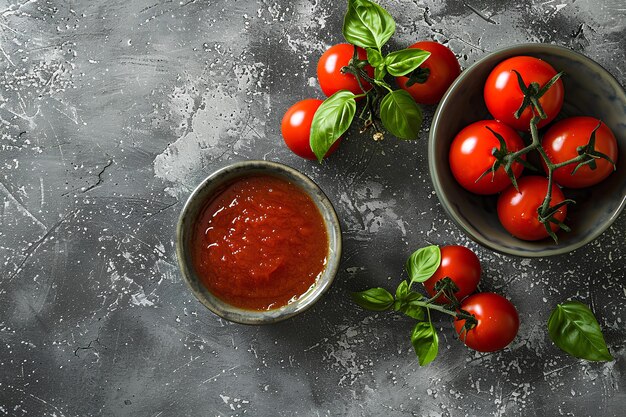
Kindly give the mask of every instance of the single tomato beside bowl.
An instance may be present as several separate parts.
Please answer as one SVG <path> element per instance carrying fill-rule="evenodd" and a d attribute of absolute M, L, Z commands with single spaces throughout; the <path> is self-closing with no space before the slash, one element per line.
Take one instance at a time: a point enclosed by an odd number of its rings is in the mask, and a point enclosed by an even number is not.
<path fill-rule="evenodd" d="M 577 157 L 590 142 L 591 135 L 595 132 L 595 137 L 593 150 L 606 156 L 606 158 L 600 157 L 593 158 L 593 162 L 580 166 L 577 170 L 578 162 L 568 164 L 554 170 L 553 175 L 554 180 L 563 187 L 574 188 L 583 188 L 597 184 L 609 176 L 615 169 L 618 157 L 617 141 L 611 129 L 599 120 L 592 117 L 581 116 L 564 119 L 556 123 L 547 131 L 542 140 L 542 145 L 548 157 L 553 164 L 559 164 Z M 545 172 L 548 167 L 542 159 Z"/>
<path fill-rule="evenodd" d="M 508 151 L 514 152 L 523 148 L 524 144 L 518 133 L 507 125 L 494 120 L 486 120 L 473 123 L 461 130 L 452 141 L 449 152 L 449 166 L 457 182 L 465 189 L 476 194 L 486 195 L 498 193 L 512 184 L 502 165 L 493 173 L 484 174 L 492 168 L 496 160 L 492 150 L 501 148 L 499 141 L 494 132 L 502 136 L 505 142 Z M 523 170 L 523 165 L 515 161 L 512 166 L 512 170 L 516 178 L 520 176 Z"/>
<path fill-rule="evenodd" d="M 493 293 L 486 292 L 472 295 L 465 299 L 461 304 L 461 309 L 473 315 L 477 321 L 476 325 L 468 330 L 464 328 L 466 319 L 455 320 L 454 326 L 459 337 L 469 348 L 482 352 L 491 352 L 503 349 L 511 343 L 517 335 L 520 323 L 517 311 L 511 302 L 503 296 Z"/>
<path fill-rule="evenodd" d="M 439 102 L 444 94 L 455 79 L 459 76 L 461 69 L 457 59 L 453 52 L 445 46 L 437 42 L 431 41 L 422 41 L 414 44 L 409 47 L 424 50 L 432 54 L 417 69 L 407 76 L 396 77 L 396 81 L 399 87 L 408 92 L 417 103 L 426 104 L 435 104 Z"/>

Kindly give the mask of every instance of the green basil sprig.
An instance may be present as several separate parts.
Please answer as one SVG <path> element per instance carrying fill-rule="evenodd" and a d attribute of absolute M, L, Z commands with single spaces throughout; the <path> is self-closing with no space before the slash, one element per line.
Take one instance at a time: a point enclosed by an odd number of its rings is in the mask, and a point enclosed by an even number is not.
<path fill-rule="evenodd" d="M 560 349 L 573 356 L 591 361 L 610 361 L 614 359 L 609 352 L 600 327 L 592 311 L 583 303 L 576 301 L 569 301 L 564 303 L 557 305 L 551 314 L 547 324 L 550 338 Z"/>
<path fill-rule="evenodd" d="M 401 139 L 411 140 L 417 138 L 422 124 L 423 118 L 421 109 L 408 93 L 402 90 L 394 90 L 384 79 L 388 74 L 392 76 L 404 76 L 414 71 L 430 56 L 429 52 L 418 49 L 410 48 L 397 51 L 384 55 L 381 49 L 395 32 L 395 22 L 386 10 L 374 2 L 367 0 L 348 0 L 348 5 L 343 24 L 343 35 L 348 42 L 355 46 L 355 52 L 349 64 L 342 68 L 342 72 L 355 75 L 363 93 L 356 95 L 343 90 L 325 100 L 315 114 L 310 134 L 310 145 L 320 163 L 330 148 L 349 127 L 356 113 L 356 99 L 362 98 L 363 108 L 358 117 L 363 121 L 362 132 L 373 127 L 374 131 L 373 140 L 380 140 L 385 136 L 379 130 L 379 122 L 393 135 Z M 367 53 L 367 60 L 360 60 L 356 51 L 356 46 L 364 48 Z M 370 65 L 375 69 L 373 78 L 365 69 L 365 65 Z"/>
<path fill-rule="evenodd" d="M 432 276 L 440 265 L 441 254 L 438 246 L 432 245 L 415 251 L 407 260 L 406 267 L 410 281 L 404 280 L 396 287 L 395 296 L 383 288 L 373 288 L 360 292 L 353 293 L 352 298 L 358 305 L 365 309 L 375 311 L 382 311 L 392 309 L 418 321 L 411 332 L 411 341 L 421 366 L 425 366 L 434 360 L 438 353 L 439 338 L 430 318 L 429 308 L 443 311 L 444 307 L 431 304 L 435 299 L 427 299 L 421 294 L 411 289 L 412 284 L 416 282 L 423 282 Z"/>
<path fill-rule="evenodd" d="M 433 361 L 437 355 L 438 349 L 438 336 L 427 311 L 428 301 L 424 301 L 424 297 L 415 291 L 411 291 L 407 281 L 402 281 L 397 288 L 395 297 L 389 292 L 382 288 L 373 288 L 360 292 L 352 293 L 352 297 L 356 304 L 365 309 L 373 311 L 383 311 L 391 309 L 402 313 L 418 321 L 411 334 L 411 341 L 418 359 L 419 365 L 424 366 Z"/>
<path fill-rule="evenodd" d="M 403 281 L 397 286 L 395 300 L 393 306 L 394 310 L 402 313 L 417 320 L 422 321 L 425 319 L 425 308 L 419 303 L 414 303 L 415 301 L 419 302 L 424 298 L 420 293 L 409 291 L 409 285 L 407 281 Z"/>

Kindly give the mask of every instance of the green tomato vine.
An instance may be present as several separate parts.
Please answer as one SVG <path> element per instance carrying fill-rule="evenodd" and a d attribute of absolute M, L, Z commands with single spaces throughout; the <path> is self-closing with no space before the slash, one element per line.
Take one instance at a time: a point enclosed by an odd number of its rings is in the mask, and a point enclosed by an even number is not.
<path fill-rule="evenodd" d="M 512 169 L 513 162 L 517 162 L 533 170 L 538 170 L 521 157 L 534 150 L 538 152 L 546 166 L 548 173 L 548 186 L 544 200 L 538 209 L 538 219 L 544 226 L 548 234 L 557 244 L 559 239 L 549 224 L 554 223 L 561 229 L 567 232 L 571 230 L 567 225 L 555 218 L 555 214 L 564 206 L 568 204 L 575 204 L 575 200 L 567 199 L 551 206 L 553 183 L 553 172 L 557 169 L 570 164 L 577 164 L 573 171 L 572 175 L 582 166 L 587 165 L 592 169 L 596 169 L 596 160 L 600 158 L 605 159 L 611 163 L 615 170 L 616 166 L 610 157 L 595 149 L 595 143 L 596 131 L 601 127 L 601 121 L 592 131 L 587 145 L 577 149 L 578 155 L 571 159 L 556 164 L 551 161 L 543 148 L 539 137 L 538 126 L 540 121 L 547 118 L 539 100 L 559 79 L 564 73 L 559 72 L 543 86 L 535 82 L 526 85 L 518 72 L 514 70 L 521 90 L 524 94 L 524 99 L 519 109 L 513 114 L 518 119 L 526 108 L 530 107 L 533 113 L 530 123 L 531 143 L 527 146 L 515 152 L 508 152 L 503 138 L 497 133 L 492 131 L 498 140 L 501 148 L 493 148 L 492 153 L 496 159 L 493 166 L 482 174 L 480 178 L 489 173 L 494 173 L 501 165 L 509 177 L 514 187 L 518 189 L 516 179 Z"/>

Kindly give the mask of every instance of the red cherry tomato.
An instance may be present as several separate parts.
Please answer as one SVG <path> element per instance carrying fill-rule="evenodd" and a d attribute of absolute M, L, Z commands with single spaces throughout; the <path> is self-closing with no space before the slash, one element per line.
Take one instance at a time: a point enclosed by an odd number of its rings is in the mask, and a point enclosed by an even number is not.
<path fill-rule="evenodd" d="M 526 56 L 517 56 L 506 60 L 497 65 L 488 76 L 484 89 L 484 97 L 487 108 L 494 118 L 520 131 L 528 131 L 533 114 L 530 107 L 526 107 L 519 119 L 514 118 L 514 114 L 522 104 L 524 96 L 518 82 L 517 77 L 513 70 L 519 72 L 527 86 L 532 82 L 536 82 L 542 87 L 553 77 L 557 74 L 553 67 L 544 61 L 537 58 Z M 564 91 L 562 82 L 560 79 L 538 100 L 547 116 L 547 118 L 538 123 L 538 127 L 544 126 L 556 117 L 563 105 Z"/>
<path fill-rule="evenodd" d="M 444 277 L 448 277 L 452 279 L 459 289 L 455 294 L 457 300 L 461 300 L 473 293 L 476 289 L 479 282 L 481 271 L 480 263 L 478 257 L 468 248 L 461 246 L 445 246 L 441 248 L 441 261 L 440 265 L 432 277 L 423 283 L 426 290 L 432 298 L 436 293 L 435 288 L 435 284 Z M 445 304 L 451 302 L 444 296 L 440 296 L 435 301 L 441 304 Z"/>
<path fill-rule="evenodd" d="M 486 292 L 472 295 L 465 299 L 461 304 L 461 309 L 475 316 L 477 323 L 473 328 L 467 331 L 462 330 L 466 320 L 455 320 L 454 325 L 457 333 L 462 341 L 470 348 L 482 352 L 491 352 L 503 349 L 511 343 L 516 336 L 519 328 L 519 317 L 516 309 L 510 301 L 498 294 Z"/>
<path fill-rule="evenodd" d="M 484 195 L 498 193 L 512 183 L 501 165 L 493 176 L 489 173 L 478 180 L 484 172 L 492 167 L 496 159 L 491 153 L 494 148 L 500 149 L 500 144 L 496 137 L 488 128 L 492 129 L 503 137 L 509 151 L 516 151 L 523 148 L 524 144 L 520 136 L 511 128 L 495 120 L 475 122 L 461 130 L 454 139 L 451 145 L 449 155 L 449 166 L 457 182 L 464 188 L 471 192 Z M 514 163 L 511 167 L 516 178 L 520 176 L 523 169 L 522 164 Z"/>
<path fill-rule="evenodd" d="M 545 227 L 538 219 L 538 208 L 542 205 L 548 189 L 548 181 L 545 177 L 533 176 L 529 176 L 518 179 L 519 193 L 512 185 L 501 194 L 497 203 L 497 211 L 500 222 L 507 231 L 517 238 L 531 241 L 543 239 L 549 236 Z M 561 203 L 565 198 L 559 187 L 554 183 L 552 187 L 551 206 Z M 561 222 L 565 220 L 568 208 L 564 205 L 555 213 L 554 218 Z M 555 232 L 560 229 L 557 225 L 551 222 L 549 227 Z"/>
<path fill-rule="evenodd" d="M 283 117 L 281 124 L 281 130 L 283 138 L 286 144 L 294 153 L 303 158 L 310 159 L 317 159 L 310 146 L 310 132 L 313 118 L 316 111 L 323 101 L 316 99 L 306 99 L 296 103 L 287 110 Z M 329 157 L 339 146 L 340 140 L 337 140 L 325 155 Z"/>
<path fill-rule="evenodd" d="M 445 46 L 437 42 L 429 41 L 422 41 L 412 45 L 408 48 L 415 48 L 430 52 L 431 54 L 425 62 L 421 64 L 419 68 L 424 69 L 428 69 L 429 73 L 424 83 L 415 83 L 409 86 L 406 85 L 409 80 L 407 76 L 395 77 L 399 87 L 405 90 L 413 97 L 416 102 L 424 104 L 434 104 L 438 103 L 453 81 L 457 78 L 461 71 L 460 65 L 453 52 Z"/>
<path fill-rule="evenodd" d="M 552 126 L 543 137 L 542 145 L 551 162 L 555 164 L 564 162 L 578 156 L 577 148 L 586 146 L 594 129 L 601 123 L 598 119 L 591 117 L 572 117 L 560 121 Z M 594 185 L 602 181 L 614 171 L 613 165 L 605 158 L 595 159 L 596 169 L 591 169 L 588 165 L 584 165 L 573 173 L 578 163 L 572 163 L 556 169 L 553 173 L 554 180 L 562 186 L 572 188 L 582 188 Z M 603 122 L 596 132 L 594 149 L 608 156 L 616 164 L 618 155 L 617 141 L 611 130 Z M 548 171 L 544 161 L 544 170 Z"/>
<path fill-rule="evenodd" d="M 344 43 L 335 45 L 325 51 L 318 62 L 317 69 L 318 81 L 323 92 L 328 97 L 340 90 L 348 90 L 355 94 L 363 94 L 356 78 L 353 74 L 345 73 L 341 72 L 342 67 L 347 66 L 352 58 L 354 53 L 354 45 Z M 367 54 L 363 48 L 357 47 L 357 55 L 359 60 L 367 60 Z M 363 68 L 370 77 L 374 77 L 374 70 L 369 64 Z M 370 84 L 362 80 L 362 84 L 366 91 L 372 88 Z"/>

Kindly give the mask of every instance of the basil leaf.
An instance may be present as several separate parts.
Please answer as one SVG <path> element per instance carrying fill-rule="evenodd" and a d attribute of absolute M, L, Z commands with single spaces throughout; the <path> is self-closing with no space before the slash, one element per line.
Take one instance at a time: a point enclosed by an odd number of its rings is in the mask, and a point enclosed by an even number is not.
<path fill-rule="evenodd" d="M 385 128 L 396 137 L 409 140 L 417 139 L 422 122 L 422 114 L 421 109 L 407 92 L 403 90 L 396 90 L 387 94 L 382 100 L 380 106 L 380 117 Z"/>
<path fill-rule="evenodd" d="M 352 293 L 352 297 L 355 302 L 364 309 L 376 311 L 383 311 L 389 309 L 394 303 L 393 295 L 383 288 L 372 288 L 365 291 Z"/>
<path fill-rule="evenodd" d="M 551 314 L 547 324 L 550 337 L 555 344 L 561 349 L 567 353 L 578 358 L 594 361 L 609 361 L 614 359 L 607 349 L 607 347 L 599 325 L 593 313 L 585 304 L 575 301 L 568 301 L 555 307 Z"/>
<path fill-rule="evenodd" d="M 423 62 L 427 60 L 431 53 L 429 52 L 414 48 L 409 48 L 390 53 L 385 58 L 385 63 L 388 73 L 393 76 L 403 76 L 411 72 L 420 66 Z"/>
<path fill-rule="evenodd" d="M 423 297 L 418 293 L 412 292 L 399 307 L 397 310 L 404 314 L 417 320 L 421 321 L 425 320 L 426 312 L 424 307 L 420 305 L 414 303 L 411 301 L 420 301 Z"/>
<path fill-rule="evenodd" d="M 345 38 L 349 43 L 366 48 L 375 48 L 380 49 L 389 39 L 395 31 L 395 22 L 386 10 L 374 3 L 367 0 L 349 0 L 348 6 L 343 25 L 343 34 Z"/>
<path fill-rule="evenodd" d="M 374 72 L 374 78 L 379 81 L 384 79 L 384 78 L 387 73 L 384 65 L 377 67 L 375 67 Z"/>
<path fill-rule="evenodd" d="M 396 290 L 396 299 L 399 300 L 404 300 L 407 295 L 408 295 L 409 291 L 409 287 L 407 281 L 403 280 L 398 286 Z"/>
<path fill-rule="evenodd" d="M 412 253 L 408 259 L 405 267 L 410 279 L 410 283 L 419 282 L 423 282 L 429 279 L 435 272 L 439 266 L 441 261 L 441 252 L 439 247 L 435 245 L 431 245 L 420 249 Z"/>
<path fill-rule="evenodd" d="M 420 366 L 425 366 L 434 360 L 438 353 L 438 336 L 431 322 L 418 322 L 413 329 L 411 336 L 411 341 L 418 359 Z"/>
<path fill-rule="evenodd" d="M 312 121 L 310 136 L 310 146 L 320 163 L 330 148 L 350 126 L 356 111 L 356 103 L 354 94 L 346 90 L 342 90 L 337 92 L 325 100 L 316 111 Z"/>
<path fill-rule="evenodd" d="M 366 48 L 368 62 L 374 67 L 378 67 L 382 65 L 384 65 L 385 61 L 382 55 L 377 49 L 371 48 Z"/>
<path fill-rule="evenodd" d="M 396 290 L 396 298 L 393 305 L 393 309 L 420 321 L 425 319 L 425 309 L 420 305 L 413 304 L 412 302 L 421 300 L 423 296 L 416 292 L 410 292 L 408 282 L 403 280 L 398 286 Z"/>

